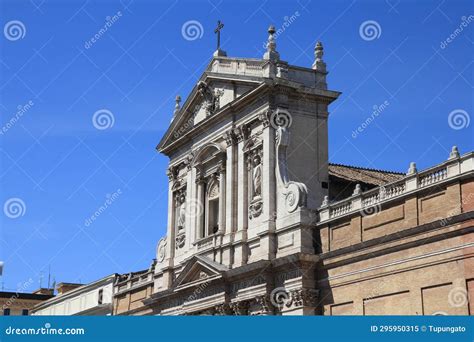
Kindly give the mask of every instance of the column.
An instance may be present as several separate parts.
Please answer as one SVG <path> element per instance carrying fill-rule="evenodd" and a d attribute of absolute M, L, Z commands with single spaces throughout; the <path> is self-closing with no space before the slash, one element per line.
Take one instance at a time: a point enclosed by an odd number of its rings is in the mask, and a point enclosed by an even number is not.
<path fill-rule="evenodd" d="M 199 172 L 198 172 L 196 176 L 197 194 L 196 199 L 196 203 L 195 208 L 196 210 L 194 214 L 196 219 L 196 241 L 204 236 L 204 220 L 203 218 L 205 205 L 204 196 L 204 180 Z"/>
<path fill-rule="evenodd" d="M 229 131 L 226 134 L 226 141 L 227 145 L 226 154 L 227 155 L 226 162 L 226 212 L 225 216 L 226 224 L 226 229 L 225 233 L 228 234 L 235 230 L 235 221 L 234 204 L 235 182 L 234 156 L 235 152 L 235 138 L 233 133 Z"/>
<path fill-rule="evenodd" d="M 170 288 L 173 280 L 173 273 L 172 268 L 174 264 L 175 242 L 174 215 L 174 205 L 173 186 L 175 177 L 174 173 L 172 169 L 168 169 L 169 184 L 168 197 L 168 212 L 167 231 L 167 235 L 166 256 L 163 262 L 164 266 L 163 271 L 163 286 L 165 289 Z"/>
<path fill-rule="evenodd" d="M 264 128 L 262 133 L 263 143 L 262 174 L 262 190 L 263 210 L 262 214 L 263 218 L 263 224 L 259 227 L 260 243 L 256 258 L 259 259 L 270 260 L 274 258 L 276 253 L 275 232 L 276 190 L 275 165 L 275 133 L 274 128 L 270 125 L 269 118 L 272 112 L 268 111 L 260 116 L 260 119 Z"/>
<path fill-rule="evenodd" d="M 185 225 L 186 239 L 185 246 L 188 251 L 192 245 L 193 238 L 192 234 L 193 220 L 193 216 L 190 212 L 189 209 L 193 204 L 194 193 L 193 188 L 193 174 L 191 166 L 187 166 L 187 176 L 186 180 L 187 184 L 186 189 L 186 212 Z"/>
<path fill-rule="evenodd" d="M 237 205 L 238 209 L 237 222 L 237 231 L 243 231 L 247 230 L 248 222 L 248 174 L 245 155 L 243 149 L 245 143 L 246 137 L 245 128 L 242 127 L 239 129 L 239 133 L 237 137 L 238 141 L 238 162 L 238 172 L 237 176 L 239 181 L 238 182 L 238 196 Z"/>
<path fill-rule="evenodd" d="M 270 126 L 268 120 L 262 120 L 264 128 L 262 133 L 263 139 L 263 148 L 262 171 L 262 186 L 263 208 L 263 213 L 268 230 L 273 230 L 275 217 L 275 199 L 276 201 L 275 193 L 276 189 L 275 168 L 275 136 L 273 127 Z"/>
<path fill-rule="evenodd" d="M 172 189 L 174 184 L 174 176 L 172 172 L 168 171 L 169 182 L 168 197 L 168 209 L 167 232 L 167 241 L 168 239 L 167 248 L 167 252 L 166 254 L 167 258 L 171 259 L 174 257 L 175 245 L 175 237 L 176 233 L 174 228 L 175 212 L 174 198 Z"/>
<path fill-rule="evenodd" d="M 226 175 L 225 160 L 222 160 L 218 170 L 219 174 L 219 189 L 220 193 L 219 202 L 219 223 L 218 234 L 226 234 Z"/>

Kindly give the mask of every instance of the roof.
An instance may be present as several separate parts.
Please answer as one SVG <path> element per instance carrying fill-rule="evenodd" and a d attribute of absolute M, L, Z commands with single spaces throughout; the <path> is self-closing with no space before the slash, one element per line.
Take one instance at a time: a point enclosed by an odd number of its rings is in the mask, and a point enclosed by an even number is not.
<path fill-rule="evenodd" d="M 58 286 L 64 285 L 67 286 L 82 286 L 86 284 L 81 283 L 75 283 L 65 282 L 61 282 L 56 285 Z"/>
<path fill-rule="evenodd" d="M 0 294 L 0 298 L 14 298 L 21 299 L 38 300 L 43 301 L 51 298 L 55 296 L 54 295 L 40 294 L 29 293 L 9 292 L 1 291 Z"/>
<path fill-rule="evenodd" d="M 329 175 L 353 182 L 365 183 L 380 186 L 392 182 L 396 181 L 404 177 L 406 174 L 399 172 L 389 171 L 367 168 L 337 164 L 329 163 Z"/>

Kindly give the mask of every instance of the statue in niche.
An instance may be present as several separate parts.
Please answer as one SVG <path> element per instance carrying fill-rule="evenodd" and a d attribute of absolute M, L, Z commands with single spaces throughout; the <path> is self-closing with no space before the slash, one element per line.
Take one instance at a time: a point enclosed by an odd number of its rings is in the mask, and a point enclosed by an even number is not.
<path fill-rule="evenodd" d="M 178 229 L 184 229 L 186 216 L 186 205 L 185 196 L 183 195 L 182 194 L 179 198 L 180 205 L 179 207 L 177 225 L 178 225 Z"/>
<path fill-rule="evenodd" d="M 253 186 L 253 198 L 259 197 L 261 196 L 262 180 L 262 169 L 260 157 L 258 153 L 255 153 L 252 160 L 253 164 L 253 172 L 252 176 Z"/>

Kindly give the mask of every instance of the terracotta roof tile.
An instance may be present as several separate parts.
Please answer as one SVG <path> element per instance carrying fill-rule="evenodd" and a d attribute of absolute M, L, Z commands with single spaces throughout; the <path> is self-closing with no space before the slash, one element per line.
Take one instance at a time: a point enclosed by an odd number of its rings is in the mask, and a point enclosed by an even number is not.
<path fill-rule="evenodd" d="M 388 171 L 366 168 L 329 163 L 329 175 L 343 179 L 353 182 L 357 182 L 371 184 L 379 186 L 398 180 L 404 177 L 406 175 L 404 173 Z"/>

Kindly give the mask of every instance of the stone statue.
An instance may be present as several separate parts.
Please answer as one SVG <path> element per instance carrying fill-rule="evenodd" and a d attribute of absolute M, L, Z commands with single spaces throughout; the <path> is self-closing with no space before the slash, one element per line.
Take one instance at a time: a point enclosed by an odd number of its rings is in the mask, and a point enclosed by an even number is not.
<path fill-rule="evenodd" d="M 185 224 L 186 214 L 186 204 L 184 196 L 182 196 L 180 200 L 181 202 L 179 209 L 178 218 L 178 223 L 177 221 L 178 227 L 178 229 L 180 229 L 184 228 Z"/>
<path fill-rule="evenodd" d="M 254 168 L 253 169 L 253 198 L 260 196 L 261 196 L 262 178 L 262 172 L 260 160 L 260 155 L 259 157 L 257 153 L 253 159 Z"/>

